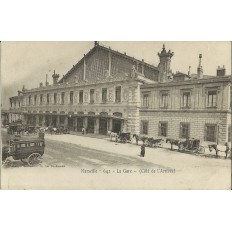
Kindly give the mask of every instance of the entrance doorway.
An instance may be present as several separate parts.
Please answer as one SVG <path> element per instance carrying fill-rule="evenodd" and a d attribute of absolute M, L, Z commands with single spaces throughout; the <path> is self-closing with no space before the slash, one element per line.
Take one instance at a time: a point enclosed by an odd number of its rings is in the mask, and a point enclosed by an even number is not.
<path fill-rule="evenodd" d="M 115 119 L 113 119 L 113 132 L 118 133 L 121 131 L 121 120 Z"/>
<path fill-rule="evenodd" d="M 77 120 L 77 131 L 80 132 L 82 131 L 83 125 L 83 117 L 78 117 Z"/>
<path fill-rule="evenodd" d="M 52 116 L 52 126 L 55 127 L 56 127 L 57 123 L 57 116 Z"/>
<path fill-rule="evenodd" d="M 100 118 L 99 121 L 99 134 L 106 135 L 107 133 L 107 118 Z"/>
<path fill-rule="evenodd" d="M 68 118 L 68 128 L 69 130 L 73 130 L 73 120 L 74 122 L 73 118 Z"/>
<path fill-rule="evenodd" d="M 94 118 L 93 117 L 89 117 L 88 120 L 88 124 L 87 133 L 94 133 Z"/>
<path fill-rule="evenodd" d="M 48 127 L 49 125 L 49 116 L 45 116 L 45 126 Z"/>

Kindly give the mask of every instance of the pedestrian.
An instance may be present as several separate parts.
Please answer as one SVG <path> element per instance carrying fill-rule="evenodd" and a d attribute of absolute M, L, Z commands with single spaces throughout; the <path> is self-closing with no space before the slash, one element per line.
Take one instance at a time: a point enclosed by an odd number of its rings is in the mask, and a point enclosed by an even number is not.
<path fill-rule="evenodd" d="M 136 141 L 136 145 L 138 145 L 139 137 L 138 135 L 135 135 Z"/>
<path fill-rule="evenodd" d="M 225 153 L 226 155 L 225 159 L 227 159 L 228 154 L 230 149 L 229 145 L 226 141 L 225 145 L 226 147 Z"/>
<path fill-rule="evenodd" d="M 145 146 L 146 145 L 142 144 L 141 149 L 141 154 L 140 152 L 141 157 L 144 157 L 145 155 Z"/>
<path fill-rule="evenodd" d="M 85 128 L 83 126 L 82 131 L 83 136 L 85 132 Z"/>
<path fill-rule="evenodd" d="M 44 139 L 44 133 L 41 129 L 39 132 L 39 138 Z"/>

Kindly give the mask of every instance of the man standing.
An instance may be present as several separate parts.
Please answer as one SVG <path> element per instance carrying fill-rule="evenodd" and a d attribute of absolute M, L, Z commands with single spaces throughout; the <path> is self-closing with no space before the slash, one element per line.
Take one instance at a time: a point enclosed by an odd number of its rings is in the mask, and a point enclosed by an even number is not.
<path fill-rule="evenodd" d="M 229 145 L 226 141 L 225 145 L 226 147 L 225 153 L 226 155 L 225 159 L 227 159 L 228 154 L 230 149 Z"/>
<path fill-rule="evenodd" d="M 145 156 L 145 147 L 144 142 L 141 147 L 141 154 L 140 152 L 142 158 L 143 157 Z"/>

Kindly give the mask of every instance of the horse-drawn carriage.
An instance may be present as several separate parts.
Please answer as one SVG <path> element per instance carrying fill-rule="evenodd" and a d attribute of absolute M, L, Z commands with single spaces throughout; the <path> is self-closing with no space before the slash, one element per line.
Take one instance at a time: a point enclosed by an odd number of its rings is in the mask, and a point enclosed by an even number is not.
<path fill-rule="evenodd" d="M 119 133 L 117 137 L 116 136 L 116 141 L 122 142 L 123 143 L 131 142 L 131 133 L 130 132 L 126 132 L 126 134 L 124 131 L 123 133 Z"/>
<path fill-rule="evenodd" d="M 162 138 L 156 139 L 155 139 L 152 137 L 142 137 L 141 139 L 143 142 L 145 146 L 150 147 L 160 147 L 161 143 L 163 140 Z"/>
<path fill-rule="evenodd" d="M 177 146 L 178 147 L 178 151 L 183 152 L 187 152 L 198 153 L 203 154 L 205 151 L 205 149 L 202 145 L 201 147 L 201 143 L 199 139 L 193 139 L 195 138 L 189 139 L 190 138 L 184 139 L 173 139 L 167 138 L 166 141 L 166 143 L 170 143 L 171 145 L 171 150 L 173 150 L 173 145 Z"/>
<path fill-rule="evenodd" d="M 201 147 L 201 143 L 199 139 L 194 139 L 195 138 L 191 139 L 186 139 L 186 141 L 184 141 L 180 142 L 179 147 L 179 151 L 187 152 L 191 152 L 196 153 L 204 154 L 205 150 L 205 149 L 202 145 Z"/>
<path fill-rule="evenodd" d="M 25 126 L 24 123 L 23 125 L 21 121 L 17 121 L 17 122 L 10 123 L 7 130 L 8 132 L 8 134 L 15 134 L 15 133 L 19 134 L 23 131 L 24 131 Z"/>
<path fill-rule="evenodd" d="M 2 151 L 2 165 L 6 167 L 11 166 L 12 166 L 14 160 L 20 160 L 24 163 L 28 164 L 30 166 L 35 166 L 41 163 L 43 154 L 44 154 L 45 144 L 44 139 L 38 138 L 33 138 L 27 139 L 23 138 L 25 139 L 16 139 L 12 140 L 9 142 L 9 146 L 3 146 Z"/>

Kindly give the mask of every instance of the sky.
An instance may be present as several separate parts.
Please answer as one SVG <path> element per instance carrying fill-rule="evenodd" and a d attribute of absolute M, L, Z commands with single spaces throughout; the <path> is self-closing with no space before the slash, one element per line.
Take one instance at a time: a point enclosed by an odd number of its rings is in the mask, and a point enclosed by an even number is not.
<path fill-rule="evenodd" d="M 9 97 L 17 94 L 17 90 L 22 89 L 22 85 L 29 89 L 39 86 L 40 81 L 45 82 L 46 73 L 48 76 L 48 81 L 52 84 L 52 74 L 54 69 L 60 76 L 64 75 L 95 45 L 93 41 L 85 42 L 2 42 L 1 52 L 2 64 L 1 75 L 2 95 L 2 105 L 7 108 Z M 161 51 L 164 43 L 167 50 L 175 52 L 172 58 L 171 68 L 173 72 L 180 71 L 186 73 L 188 72 L 188 67 L 191 66 L 191 73 L 196 73 L 197 67 L 199 60 L 199 54 L 202 54 L 202 64 L 205 75 L 216 75 L 216 70 L 218 66 L 226 65 L 226 74 L 231 74 L 231 53 L 230 42 L 173 42 L 169 41 L 161 42 L 132 42 L 128 41 L 124 42 L 115 41 L 111 42 L 107 41 L 100 41 L 99 43 L 114 50 L 121 52 L 138 59 L 157 66 L 159 62 L 159 58 L 157 53 Z"/>

